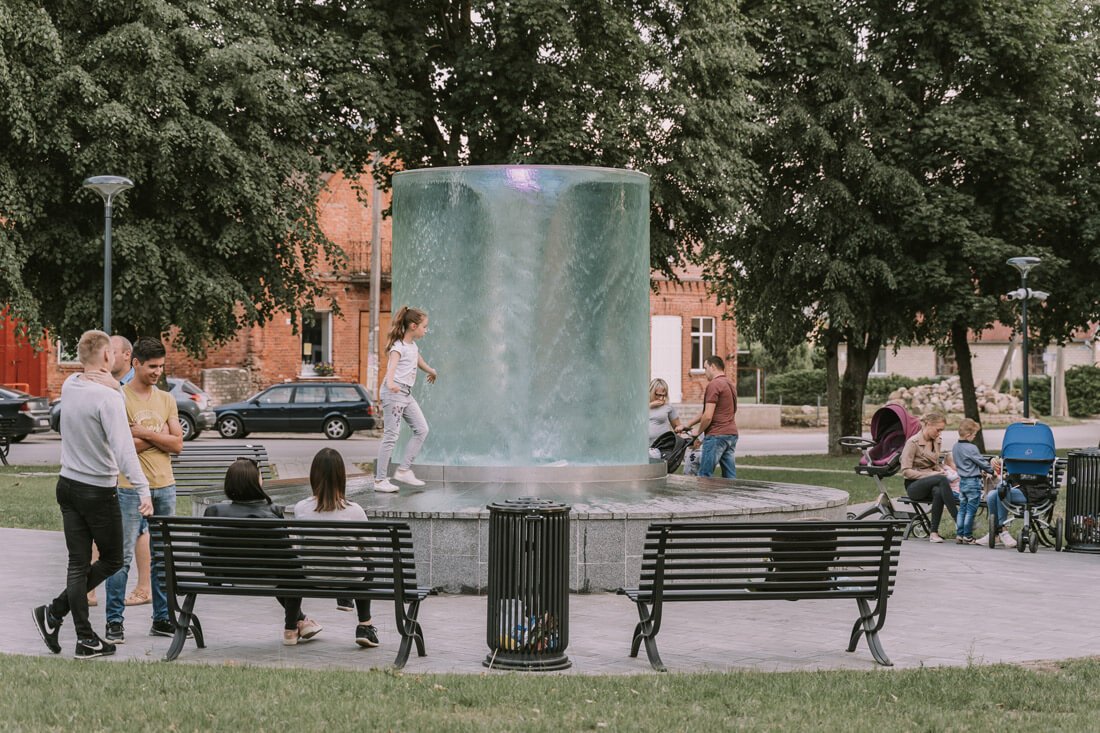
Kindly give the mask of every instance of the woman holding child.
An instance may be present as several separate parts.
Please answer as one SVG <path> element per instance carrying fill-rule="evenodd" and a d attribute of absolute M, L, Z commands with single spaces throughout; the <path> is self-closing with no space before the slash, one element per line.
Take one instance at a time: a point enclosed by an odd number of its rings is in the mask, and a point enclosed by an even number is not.
<path fill-rule="evenodd" d="M 946 416 L 937 412 L 930 412 L 920 418 L 922 429 L 906 441 L 901 458 L 901 468 L 907 495 L 913 502 L 931 502 L 931 516 L 932 530 L 928 540 L 933 543 L 943 543 L 939 528 L 945 505 L 953 519 L 957 516 L 956 501 L 942 460 L 941 434 L 946 426 Z M 945 461 L 954 470 L 954 460 L 949 454 Z"/>

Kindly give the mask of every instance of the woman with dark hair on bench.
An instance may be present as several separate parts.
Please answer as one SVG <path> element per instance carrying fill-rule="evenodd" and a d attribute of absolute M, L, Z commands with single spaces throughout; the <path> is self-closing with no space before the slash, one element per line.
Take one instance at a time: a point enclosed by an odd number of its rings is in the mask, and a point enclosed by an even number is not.
<path fill-rule="evenodd" d="M 210 505 L 204 513 L 205 517 L 269 519 L 283 519 L 283 508 L 273 503 L 262 487 L 262 478 L 257 464 L 252 458 L 239 458 L 227 469 L 224 486 L 225 495 L 231 501 Z M 322 626 L 305 616 L 301 611 L 302 599 L 298 597 L 277 597 L 277 601 L 284 607 L 284 625 L 283 644 L 288 646 L 312 639 L 322 630 Z M 290 536 L 284 533 L 272 538 L 274 545 L 290 547 Z M 253 575 L 257 569 L 249 567 L 248 573 Z"/>
<path fill-rule="evenodd" d="M 313 458 L 310 473 L 310 483 L 314 495 L 297 503 L 294 508 L 294 519 L 338 521 L 367 521 L 366 513 L 360 505 L 346 499 L 346 470 L 342 454 L 331 448 L 323 448 Z M 371 603 L 370 599 L 354 600 L 341 599 L 336 603 L 339 610 L 357 610 L 356 644 L 365 648 L 377 647 L 379 643 L 377 632 L 371 621 Z M 367 583 L 371 578 L 369 567 L 363 567 Z M 353 546 L 348 546 L 348 554 L 354 554 L 357 549 Z"/>

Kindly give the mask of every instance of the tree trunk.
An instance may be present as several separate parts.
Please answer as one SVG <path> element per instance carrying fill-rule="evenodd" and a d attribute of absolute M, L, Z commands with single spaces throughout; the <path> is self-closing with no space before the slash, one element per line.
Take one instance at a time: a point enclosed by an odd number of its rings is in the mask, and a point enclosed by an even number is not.
<path fill-rule="evenodd" d="M 840 382 L 840 399 L 839 428 L 842 435 L 860 436 L 863 432 L 863 400 L 869 371 L 878 355 L 882 340 L 878 336 L 864 335 L 859 341 L 850 337 L 847 342 L 847 362 L 845 372 Z"/>
<path fill-rule="evenodd" d="M 980 415 L 976 398 L 972 360 L 968 339 L 968 329 L 965 324 L 957 322 L 952 325 L 951 336 L 960 382 L 965 417 L 972 419 L 981 424 Z M 985 453 L 984 439 L 981 431 L 973 441 L 980 452 Z"/>
<path fill-rule="evenodd" d="M 827 437 L 827 451 L 830 456 L 842 456 L 844 452 L 838 441 L 844 434 L 841 430 L 841 424 L 839 420 L 834 418 L 840 414 L 840 382 L 838 360 L 838 348 L 840 341 L 839 335 L 831 331 L 827 331 L 822 338 L 825 357 L 827 391 L 826 400 L 829 415 Z"/>

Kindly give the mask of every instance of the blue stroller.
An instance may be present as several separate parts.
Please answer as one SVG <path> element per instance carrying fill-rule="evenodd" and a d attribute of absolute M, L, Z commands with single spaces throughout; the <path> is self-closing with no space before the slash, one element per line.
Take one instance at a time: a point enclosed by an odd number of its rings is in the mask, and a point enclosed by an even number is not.
<path fill-rule="evenodd" d="M 996 490 L 999 498 L 1011 517 L 1023 519 L 1017 550 L 1022 553 L 1026 548 L 1035 554 L 1040 544 L 1060 552 L 1064 535 L 1062 518 L 1051 524 L 1062 472 L 1061 462 L 1056 458 L 1054 436 L 1047 424 L 1019 422 L 1008 425 L 1002 444 L 1003 478 Z M 997 517 L 989 511 L 989 548 L 995 547 Z M 1012 489 L 1017 489 L 1020 494 L 1013 498 Z M 1019 495 L 1024 496 L 1024 502 L 1019 502 Z"/>

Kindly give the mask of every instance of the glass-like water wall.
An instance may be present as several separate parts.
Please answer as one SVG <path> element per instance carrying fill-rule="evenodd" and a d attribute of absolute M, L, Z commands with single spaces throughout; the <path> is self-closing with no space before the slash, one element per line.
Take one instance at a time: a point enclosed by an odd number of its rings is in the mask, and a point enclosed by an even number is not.
<path fill-rule="evenodd" d="M 429 386 L 421 373 L 414 392 L 432 428 L 417 464 L 466 466 L 638 465 L 647 463 L 647 395 L 649 364 L 649 179 L 645 174 L 611 169 L 557 166 L 473 166 L 404 171 L 393 178 L 393 314 L 403 305 L 426 309 L 430 317 L 429 333 L 419 343 L 424 359 L 439 371 L 439 381 Z M 401 455 L 408 431 L 406 425 L 394 459 Z"/>

